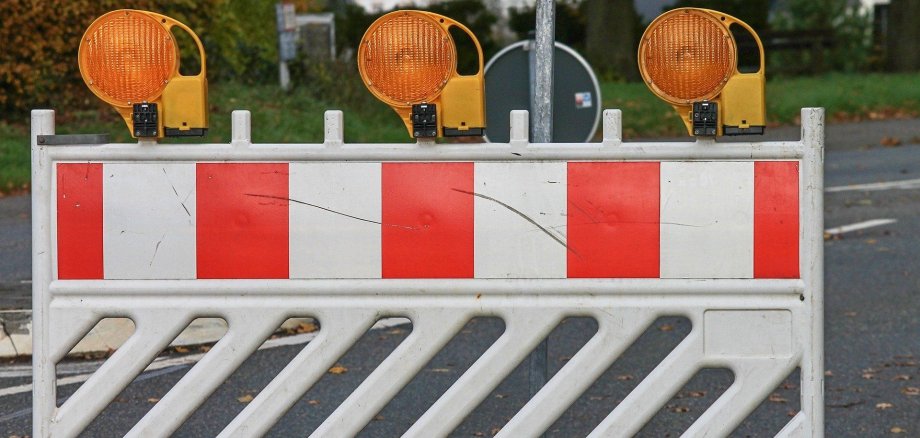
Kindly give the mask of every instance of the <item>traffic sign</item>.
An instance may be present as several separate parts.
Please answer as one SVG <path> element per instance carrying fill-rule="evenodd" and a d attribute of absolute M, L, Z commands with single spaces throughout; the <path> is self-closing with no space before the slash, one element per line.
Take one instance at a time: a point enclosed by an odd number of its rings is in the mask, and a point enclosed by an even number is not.
<path fill-rule="evenodd" d="M 556 41 L 554 56 L 553 117 L 553 142 L 587 142 L 593 138 L 601 117 L 601 97 L 598 82 L 589 64 L 573 49 Z M 487 139 L 492 142 L 509 142 L 509 115 L 512 110 L 531 110 L 531 91 L 534 78 L 530 54 L 534 43 L 531 39 L 511 44 L 491 58 L 485 67 L 486 95 Z"/>

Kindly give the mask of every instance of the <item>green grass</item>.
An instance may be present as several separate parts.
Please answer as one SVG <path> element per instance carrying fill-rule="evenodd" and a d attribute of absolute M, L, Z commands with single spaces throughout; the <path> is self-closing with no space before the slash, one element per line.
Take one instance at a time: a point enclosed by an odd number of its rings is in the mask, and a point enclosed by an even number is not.
<path fill-rule="evenodd" d="M 830 122 L 913 116 L 920 114 L 920 74 L 914 73 L 898 74 L 843 74 L 837 73 L 817 77 L 779 78 L 768 80 L 766 94 L 768 125 L 780 125 L 797 124 L 801 107 L 825 107 Z M 674 109 L 654 96 L 643 83 L 607 83 L 601 84 L 604 108 L 618 108 L 623 110 L 623 128 L 625 137 L 685 136 L 686 132 Z"/>
<path fill-rule="evenodd" d="M 27 188 L 27 184 L 30 179 L 30 143 L 28 137 L 28 129 L 21 125 L 12 126 L 0 121 L 0 194 L 18 191 Z"/>
<path fill-rule="evenodd" d="M 209 91 L 211 124 L 208 136 L 204 139 L 166 140 L 170 142 L 228 142 L 230 138 L 230 112 L 235 109 L 249 109 L 252 113 L 252 139 L 258 143 L 315 143 L 323 140 L 323 110 L 342 109 L 345 113 L 345 141 L 350 142 L 406 142 L 410 141 L 400 120 L 387 106 L 370 98 L 341 106 L 333 98 L 323 101 L 315 99 L 308 89 L 299 86 L 286 93 L 274 85 L 250 86 L 232 83 L 211 84 Z M 920 115 L 920 73 L 907 74 L 832 74 L 818 77 L 773 79 L 767 82 L 767 112 L 769 125 L 796 124 L 801 107 L 825 106 L 830 122 Z M 623 109 L 624 135 L 628 138 L 686 135 L 682 124 L 673 109 L 650 93 L 643 83 L 602 83 L 603 107 Z M 26 188 L 29 180 L 29 147 L 27 114 L 17 114 L 0 121 L 0 193 L 16 191 Z M 58 111 L 56 133 L 109 133 L 116 142 L 130 141 L 128 130 L 114 110 L 92 101 L 79 111 Z"/>

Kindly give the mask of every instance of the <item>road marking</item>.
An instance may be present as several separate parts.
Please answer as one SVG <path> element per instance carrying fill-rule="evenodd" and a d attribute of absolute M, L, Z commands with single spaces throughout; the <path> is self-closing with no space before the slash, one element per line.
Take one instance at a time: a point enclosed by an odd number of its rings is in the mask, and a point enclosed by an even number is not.
<path fill-rule="evenodd" d="M 147 372 L 137 377 L 133 382 L 139 382 L 153 378 L 186 368 L 186 366 L 178 366 L 173 369 L 164 369 L 154 372 Z M 26 416 L 31 414 L 32 410 L 32 406 L 27 408 L 22 409 L 9 414 L 0 416 L 0 423 Z M 62 397 L 57 400 L 57 405 L 60 406 L 70 397 L 66 396 L 67 397 Z"/>
<path fill-rule="evenodd" d="M 208 353 L 199 353 L 184 356 L 155 359 L 134 381 L 145 380 L 153 371 L 165 370 L 155 375 L 165 374 L 183 369 L 196 363 Z M 316 338 L 319 332 L 306 333 L 266 340 L 258 350 L 265 350 L 287 346 L 305 344 Z M 90 378 L 96 370 L 105 361 L 96 361 L 91 363 L 80 362 L 74 365 L 81 370 L 86 370 L 91 367 L 93 368 L 88 372 L 57 379 L 57 387 L 84 382 Z M 370 330 L 378 330 L 403 325 L 409 322 L 406 318 L 386 318 L 378 321 Z M 24 393 L 32 391 L 32 383 L 0 388 L 0 397 Z M 31 368 L 17 366 L 12 369 L 6 368 L 0 377 L 6 378 L 25 377 L 31 377 Z M 1 416 L 0 422 L 5 421 Z M 68 373 L 64 369 L 62 373 Z"/>
<path fill-rule="evenodd" d="M 916 179 L 885 182 L 839 186 L 825 188 L 825 192 L 865 191 L 875 191 L 897 189 L 920 189 L 920 178 Z"/>
<path fill-rule="evenodd" d="M 896 223 L 897 219 L 875 219 L 873 220 L 865 221 L 833 228 L 826 229 L 824 232 L 831 235 L 839 235 L 859 230 L 875 227 Z"/>

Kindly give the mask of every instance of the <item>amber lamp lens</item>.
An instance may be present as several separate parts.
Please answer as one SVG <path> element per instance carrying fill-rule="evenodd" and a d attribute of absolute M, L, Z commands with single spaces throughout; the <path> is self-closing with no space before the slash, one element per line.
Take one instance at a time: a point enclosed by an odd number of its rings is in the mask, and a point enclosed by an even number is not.
<path fill-rule="evenodd" d="M 661 17 L 647 29 L 640 44 L 640 70 L 645 80 L 656 93 L 666 100 L 680 104 L 712 98 L 720 92 L 728 78 L 733 74 L 735 62 L 735 46 L 726 27 L 719 23 L 716 18 L 703 12 L 678 10 Z"/>
<path fill-rule="evenodd" d="M 405 12 L 395 12 L 384 16 L 373 24 L 362 40 L 358 55 L 360 72 L 363 79 L 374 94 L 391 104 L 406 105 L 430 101 L 443 89 L 456 67 L 455 49 L 447 31 L 430 18 L 421 14 Z"/>
<path fill-rule="evenodd" d="M 79 65 L 85 81 L 95 93 L 111 104 L 124 106 L 154 99 L 160 95 L 176 69 L 177 60 L 176 46 L 168 30 L 150 16 L 136 12 L 123 10 L 110 12 L 96 20 L 87 31 L 80 45 Z"/>

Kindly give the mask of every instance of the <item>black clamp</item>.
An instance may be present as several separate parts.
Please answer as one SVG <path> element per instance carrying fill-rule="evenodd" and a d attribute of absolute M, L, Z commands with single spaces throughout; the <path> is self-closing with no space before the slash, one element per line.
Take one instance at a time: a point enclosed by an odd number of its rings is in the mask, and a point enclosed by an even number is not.
<path fill-rule="evenodd" d="M 411 118 L 414 138 L 424 138 L 437 137 L 438 133 L 436 104 L 416 104 L 412 106 Z"/>
<path fill-rule="evenodd" d="M 716 136 L 718 131 L 718 108 L 716 102 L 704 101 L 702 102 L 694 102 L 692 112 L 692 128 L 694 136 Z"/>
<path fill-rule="evenodd" d="M 132 117 L 134 137 L 158 137 L 158 112 L 156 103 L 140 103 L 133 105 Z"/>

